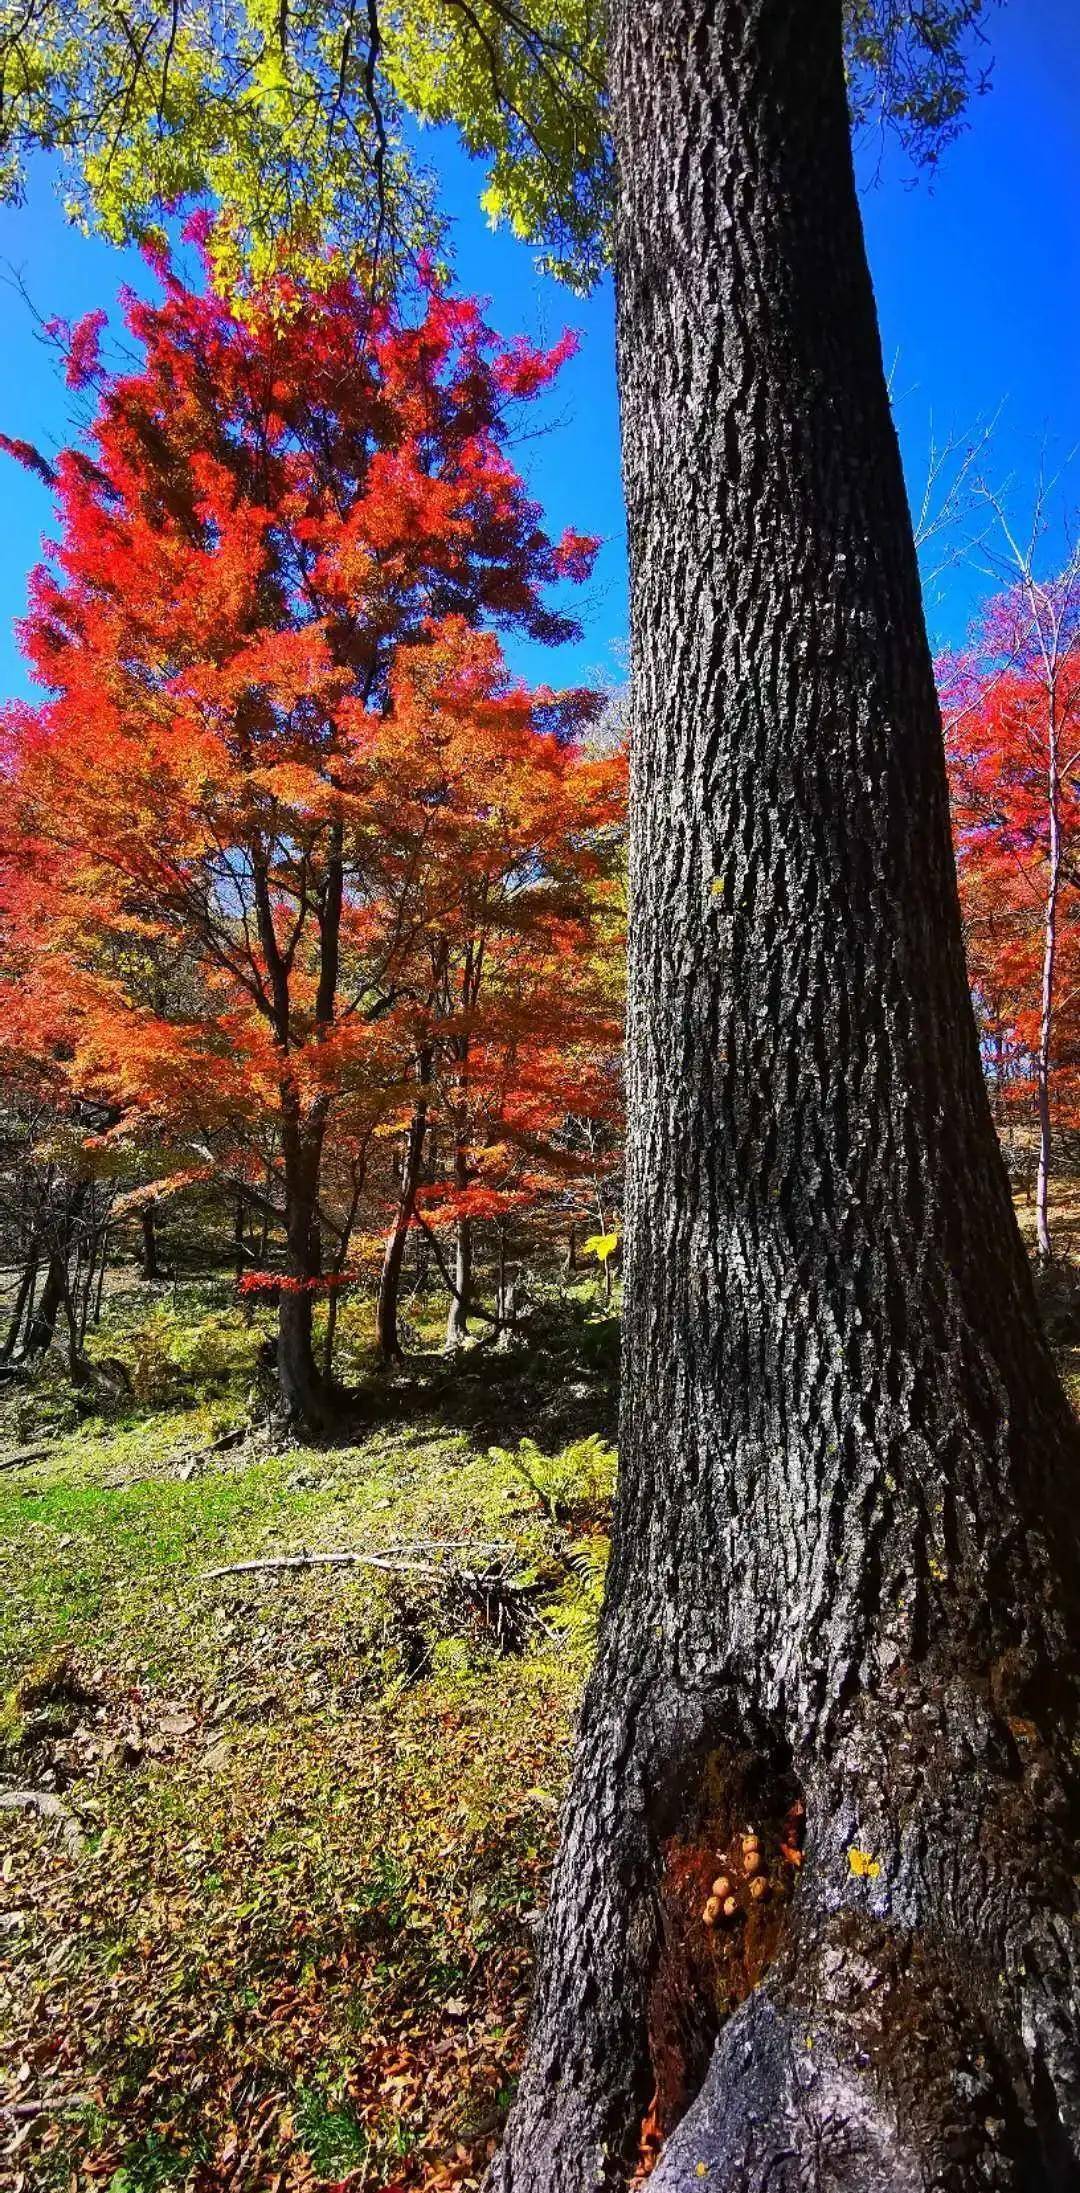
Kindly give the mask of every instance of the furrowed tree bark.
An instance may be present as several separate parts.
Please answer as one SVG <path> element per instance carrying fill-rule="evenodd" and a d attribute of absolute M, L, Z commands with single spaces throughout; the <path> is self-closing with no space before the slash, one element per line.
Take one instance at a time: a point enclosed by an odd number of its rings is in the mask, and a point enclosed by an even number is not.
<path fill-rule="evenodd" d="M 1037 2193 L 1080 2183 L 1076 1825 L 1078 1545 L 1076 1428 L 1043 1340 L 982 1077 L 964 969 L 939 718 L 852 173 L 838 0 L 614 0 L 610 15 L 612 111 L 620 176 L 616 247 L 619 374 L 631 561 L 634 700 L 624 1381 L 614 1553 L 544 1938 L 528 2056 L 493 2183 L 504 2193 L 575 2193 L 617 2187 L 660 2146 L 655 2191 Z M 731 1873 L 736 1911 L 709 1930 L 700 1916 L 713 1872 Z M 766 1893 L 755 1903 L 740 1834 L 759 1834 Z"/>

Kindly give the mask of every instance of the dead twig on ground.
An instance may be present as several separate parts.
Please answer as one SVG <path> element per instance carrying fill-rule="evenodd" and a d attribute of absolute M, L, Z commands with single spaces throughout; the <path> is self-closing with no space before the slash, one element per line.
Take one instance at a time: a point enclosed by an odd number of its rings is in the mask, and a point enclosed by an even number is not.
<path fill-rule="evenodd" d="M 54 1450 L 48 1446 L 39 1446 L 21 1450 L 11 1455 L 0 1457 L 0 1471 L 13 1470 L 47 1458 Z"/>

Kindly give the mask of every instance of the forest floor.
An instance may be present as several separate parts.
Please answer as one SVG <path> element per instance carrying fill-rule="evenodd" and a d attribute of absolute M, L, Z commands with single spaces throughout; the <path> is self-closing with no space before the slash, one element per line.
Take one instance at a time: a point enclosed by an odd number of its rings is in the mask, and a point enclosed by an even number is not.
<path fill-rule="evenodd" d="M 427 2193 L 479 2186 L 513 2087 L 574 1716 L 593 1643 L 608 1542 L 618 1335 L 592 1281 L 540 1296 L 524 1351 L 471 1350 L 449 1364 L 439 1353 L 438 1304 L 412 1311 L 409 1364 L 392 1378 L 373 1373 L 360 1311 L 342 1310 L 342 1368 L 358 1387 L 354 1415 L 339 1444 L 307 1447 L 271 1434 L 259 1361 L 269 1316 L 243 1317 L 226 1276 L 149 1289 L 129 1274 L 116 1284 L 92 1344 L 111 1403 L 74 1398 L 58 1369 L 0 1404 L 0 2185 L 17 2193 L 154 2193 L 171 2186 L 197 2193 Z M 1062 1257 L 1045 1306 L 1067 1377 L 1080 1394 L 1080 1179 L 1058 1183 L 1055 1214 Z M 214 1578 L 211 1568 L 342 1550 L 389 1564 L 261 1568 Z"/>
<path fill-rule="evenodd" d="M 229 1281 L 150 1291 L 129 1280 L 109 1302 L 95 1352 L 123 1365 L 134 1390 L 110 1414 L 77 1418 L 59 1378 L 0 1410 L 0 1868 L 0 2182 L 20 2192 L 105 2187 L 111 2193 L 348 2187 L 363 2193 L 477 2186 L 509 2099 L 530 1983 L 534 1917 L 543 1898 L 575 1710 L 593 1638 L 607 1547 L 617 1330 L 589 1283 L 540 1307 L 527 1355 L 475 1350 L 449 1366 L 436 1354 L 434 1322 L 403 1375 L 366 1381 L 344 1443 L 310 1448 L 259 1433 L 217 1446 L 250 1412 L 261 1331 L 231 1307 Z M 322 1550 L 349 1550 L 392 1564 L 205 1575 L 214 1566 Z"/>

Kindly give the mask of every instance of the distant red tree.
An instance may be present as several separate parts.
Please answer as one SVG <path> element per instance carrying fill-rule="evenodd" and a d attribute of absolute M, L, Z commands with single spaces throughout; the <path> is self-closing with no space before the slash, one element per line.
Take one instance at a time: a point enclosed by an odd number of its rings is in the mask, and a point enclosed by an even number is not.
<path fill-rule="evenodd" d="M 970 976 L 1003 1101 L 1033 1103 L 1038 1129 L 1036 1219 L 1039 1254 L 1049 1258 L 1048 1183 L 1053 1125 L 1080 1123 L 1080 646 L 1080 564 L 1073 562 L 1058 578 L 1040 584 L 1029 571 L 986 609 L 969 649 L 942 664 L 940 680 Z"/>
<path fill-rule="evenodd" d="M 163 259 L 164 302 L 127 301 L 128 326 L 144 355 L 138 370 L 104 374 L 97 361 L 98 315 L 70 336 L 71 378 L 97 386 L 97 413 L 87 447 L 66 450 L 54 466 L 60 539 L 33 579 L 24 650 L 48 700 L 6 710 L 7 898 L 29 969 L 20 1004 L 25 1038 L 61 1017 L 65 1066 L 82 1093 L 163 1121 L 243 1165 L 268 1150 L 288 1244 L 277 1348 L 283 1396 L 294 1415 L 318 1423 L 327 1403 L 312 1347 L 312 1301 L 323 1275 L 325 1161 L 332 1134 L 355 1170 L 376 1123 L 392 1121 L 441 1012 L 433 969 L 459 967 L 471 878 L 501 906 L 472 929 L 499 958 L 525 910 L 549 960 L 589 917 L 583 889 L 593 835 L 611 811 L 613 775 L 579 756 L 574 733 L 593 711 L 589 694 L 529 692 L 508 677 L 494 626 L 557 644 L 578 628 L 545 598 L 555 583 L 587 576 L 596 544 L 576 533 L 552 542 L 506 450 L 510 411 L 550 382 L 573 345 L 499 347 L 474 303 L 429 282 L 414 314 L 378 307 L 349 279 L 310 296 L 280 277 L 234 311 L 212 291 L 189 288 Z M 473 1005 L 457 999 L 456 1030 L 472 1032 Z"/>

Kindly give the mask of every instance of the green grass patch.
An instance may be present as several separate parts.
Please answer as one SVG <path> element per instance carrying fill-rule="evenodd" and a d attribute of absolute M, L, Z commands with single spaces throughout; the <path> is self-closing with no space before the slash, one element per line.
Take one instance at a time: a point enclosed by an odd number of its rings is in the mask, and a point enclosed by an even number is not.
<path fill-rule="evenodd" d="M 0 1938 L 0 2082 L 76 2102 L 30 2122 L 18 2150 L 27 2187 L 101 2184 L 118 2193 L 181 2185 L 203 2193 L 243 2166 L 245 2183 L 303 2187 L 478 2186 L 514 2080 L 530 1981 L 533 1938 L 525 1922 L 544 1895 L 577 1700 L 592 1649 L 607 1543 L 612 1342 L 585 1302 L 550 1320 L 531 1359 L 490 1353 L 449 1367 L 434 1353 L 364 1390 L 353 1436 L 337 1446 L 282 1445 L 263 1432 L 232 1451 L 207 1452 L 242 1417 L 247 1341 L 231 1311 L 194 1293 L 195 1351 L 184 1346 L 181 1307 L 116 1309 L 100 1347 L 136 1359 L 131 1318 L 163 1344 L 169 1373 L 107 1416 L 46 1417 L 49 1454 L 0 1477 L 0 1772 L 19 1786 L 52 1792 L 82 1839 L 77 1850 L 48 1817 L 4 1815 L 9 1854 L 3 1902 L 16 1924 Z M 335 1547 L 502 1567 L 526 1610 L 514 1651 L 470 1595 L 408 1569 L 305 1569 L 204 1577 L 226 1563 Z M 42 1439 L 21 1401 L 5 1422 L 8 1448 Z"/>

